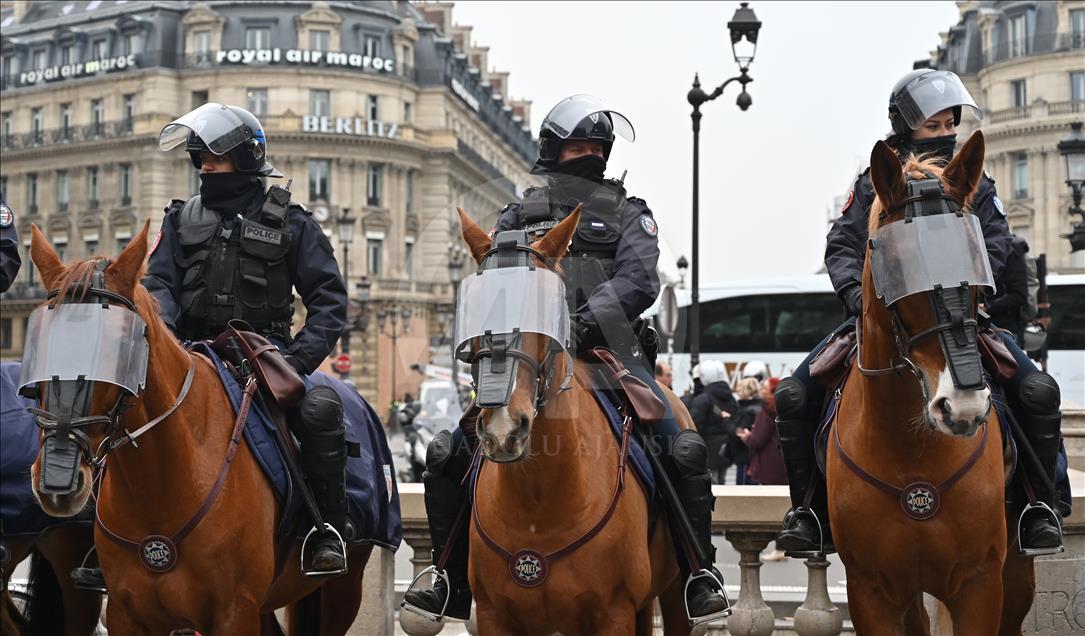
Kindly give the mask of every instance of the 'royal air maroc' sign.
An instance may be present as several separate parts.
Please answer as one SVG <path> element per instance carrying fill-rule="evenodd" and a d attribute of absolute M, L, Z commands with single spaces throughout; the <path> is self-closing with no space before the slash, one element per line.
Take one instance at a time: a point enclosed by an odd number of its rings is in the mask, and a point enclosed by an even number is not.
<path fill-rule="evenodd" d="M 391 74 L 394 70 L 394 59 L 373 57 L 357 53 L 333 52 L 315 50 L 287 49 L 273 48 L 275 49 L 233 49 L 218 51 L 216 58 L 218 64 L 262 65 L 271 64 L 303 65 L 318 66 L 355 68 Z"/>
<path fill-rule="evenodd" d="M 19 85 L 31 85 L 39 83 L 70 79 L 102 73 L 129 69 L 137 66 L 137 57 L 134 53 L 109 58 L 29 70 L 22 72 L 19 77 Z"/>

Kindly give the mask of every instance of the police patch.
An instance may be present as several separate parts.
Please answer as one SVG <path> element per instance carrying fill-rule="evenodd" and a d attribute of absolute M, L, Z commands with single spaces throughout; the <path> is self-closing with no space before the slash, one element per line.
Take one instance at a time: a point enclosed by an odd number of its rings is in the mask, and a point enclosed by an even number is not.
<path fill-rule="evenodd" d="M 854 199 L 854 190 L 851 190 L 846 201 L 841 209 L 841 215 L 846 214 L 847 210 L 851 205 Z"/>
<path fill-rule="evenodd" d="M 162 235 L 161 229 L 156 235 L 152 243 L 149 253 L 152 254 L 155 252 L 161 241 Z"/>
<path fill-rule="evenodd" d="M 0 228 L 6 228 L 11 226 L 14 221 L 14 216 L 9 207 L 3 204 L 0 204 Z"/>
<path fill-rule="evenodd" d="M 1004 205 L 1001 200 L 996 194 L 992 198 L 992 202 L 998 211 L 1002 216 L 1006 216 L 1006 211 L 1005 213 Z"/>
<path fill-rule="evenodd" d="M 523 587 L 535 587 L 544 582 L 548 576 L 548 565 L 546 559 L 539 553 L 529 550 L 522 550 L 511 557 L 509 561 L 510 572 L 515 582 Z"/>
<path fill-rule="evenodd" d="M 657 224 L 651 216 L 647 214 L 643 214 L 640 218 L 640 224 L 645 233 L 650 236 L 653 237 L 657 236 L 658 232 Z"/>
<path fill-rule="evenodd" d="M 154 573 L 162 573 L 169 572 L 176 565 L 178 558 L 178 552 L 175 544 L 170 538 L 159 535 L 150 535 L 142 540 L 137 549 L 141 561 L 145 568 Z"/>
<path fill-rule="evenodd" d="M 926 482 L 916 482 L 903 489 L 900 498 L 901 506 L 906 516 L 914 520 L 921 521 L 931 518 L 937 513 L 940 506 L 940 493 L 936 487 Z"/>
<path fill-rule="evenodd" d="M 283 240 L 283 234 L 280 232 L 251 225 L 246 225 L 244 229 L 243 238 L 251 239 L 262 242 L 274 245 L 281 245 Z"/>

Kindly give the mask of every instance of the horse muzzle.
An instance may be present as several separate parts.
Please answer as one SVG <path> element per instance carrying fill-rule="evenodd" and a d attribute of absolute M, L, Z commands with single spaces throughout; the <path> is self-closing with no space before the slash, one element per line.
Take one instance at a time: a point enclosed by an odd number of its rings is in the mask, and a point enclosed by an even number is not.
<path fill-rule="evenodd" d="M 531 419 L 525 413 L 514 416 L 510 413 L 507 406 L 494 411 L 489 420 L 480 423 L 478 434 L 483 454 L 487 459 L 496 463 L 512 463 L 520 461 L 526 457 L 530 446 Z"/>

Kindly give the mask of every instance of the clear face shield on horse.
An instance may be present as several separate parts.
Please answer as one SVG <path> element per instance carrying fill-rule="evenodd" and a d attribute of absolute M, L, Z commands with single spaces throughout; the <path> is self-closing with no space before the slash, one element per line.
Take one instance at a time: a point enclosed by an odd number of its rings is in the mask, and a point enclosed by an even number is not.
<path fill-rule="evenodd" d="M 567 349 L 570 321 L 565 299 L 565 285 L 558 274 L 534 263 L 531 256 L 543 257 L 530 247 L 528 235 L 525 231 L 508 231 L 498 235 L 491 250 L 483 259 L 478 271 L 460 283 L 455 330 L 456 354 L 458 360 L 470 364 L 477 392 L 476 403 L 483 410 L 507 407 L 514 391 L 519 365 L 527 365 L 535 375 L 534 408 L 536 412 L 546 403 L 553 385 L 557 356 L 566 355 L 566 373 L 558 390 L 565 390 L 571 382 L 573 365 Z M 527 334 L 543 337 L 545 352 L 542 361 L 524 349 Z"/>
<path fill-rule="evenodd" d="M 145 388 L 149 351 L 145 323 L 129 300 L 104 288 L 104 270 L 109 261 L 101 261 L 92 282 L 79 301 L 52 302 L 35 310 L 29 318 L 19 386 L 20 395 L 39 399 L 43 409 L 30 409 L 43 432 L 39 492 L 48 495 L 69 495 L 81 488 L 79 477 L 82 456 L 94 465 L 97 459 L 84 428 L 96 424 L 110 425 L 118 418 L 125 396 L 137 396 Z M 121 390 L 108 416 L 87 416 L 97 383 L 104 383 Z M 82 288 L 69 290 L 69 296 L 82 293 Z M 49 294 L 51 302 L 59 295 L 57 289 Z"/>
<path fill-rule="evenodd" d="M 897 348 L 903 363 L 889 370 L 909 370 L 918 377 L 918 370 L 908 356 L 912 346 L 921 338 L 937 333 L 954 388 L 958 391 L 980 391 L 986 387 L 977 341 L 977 322 L 973 316 L 976 287 L 983 287 L 993 292 L 995 286 L 979 221 L 975 215 L 961 211 L 959 203 L 945 194 L 939 181 L 933 178 L 908 181 L 908 196 L 896 206 L 906 206 L 905 219 L 884 225 L 876 231 L 870 243 L 872 276 L 877 294 L 884 302 L 892 318 Z M 900 317 L 898 301 L 919 294 L 928 295 L 935 325 L 909 335 Z M 888 370 L 865 370 L 870 374 Z"/>

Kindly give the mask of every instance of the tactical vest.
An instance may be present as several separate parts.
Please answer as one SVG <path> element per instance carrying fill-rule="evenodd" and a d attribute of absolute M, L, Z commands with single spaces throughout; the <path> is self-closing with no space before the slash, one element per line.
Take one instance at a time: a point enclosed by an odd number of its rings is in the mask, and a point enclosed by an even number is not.
<path fill-rule="evenodd" d="M 181 337 L 188 339 L 212 338 L 222 332 L 230 319 L 244 319 L 259 333 L 289 342 L 294 299 L 287 259 L 292 239 L 288 223 L 289 191 L 273 185 L 268 191 L 260 208 L 247 210 L 233 219 L 224 219 L 222 215 L 203 206 L 199 195 L 193 197 L 184 204 L 177 217 L 178 238 L 181 245 L 176 264 L 183 273 L 180 295 L 181 317 L 179 327 Z"/>
<path fill-rule="evenodd" d="M 623 214 L 627 205 L 624 188 L 617 180 L 606 180 L 582 206 L 580 219 L 567 256 L 562 262 L 566 287 L 566 300 L 571 313 L 583 306 L 597 287 L 613 277 L 616 253 L 621 234 Z M 545 186 L 526 191 L 519 215 L 518 226 L 537 237 L 543 235 L 574 210 L 578 201 L 571 199 L 567 201 L 551 201 L 551 189 Z"/>

